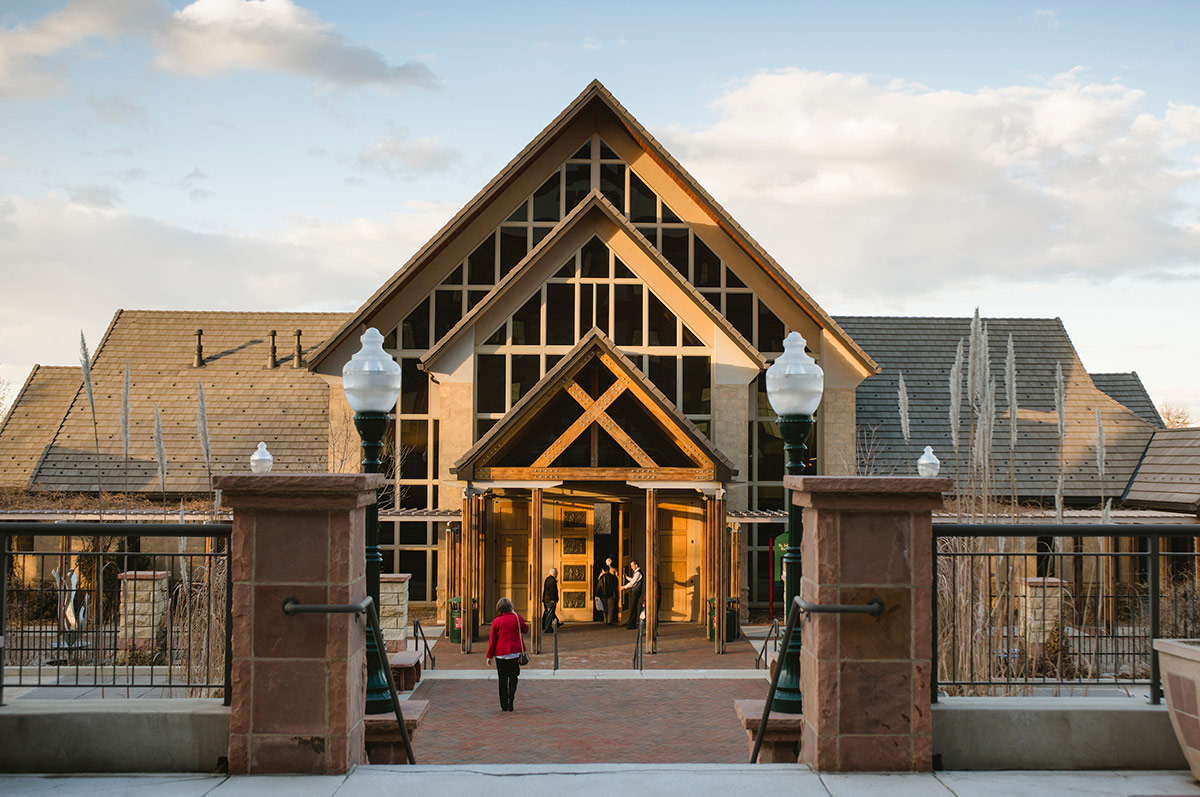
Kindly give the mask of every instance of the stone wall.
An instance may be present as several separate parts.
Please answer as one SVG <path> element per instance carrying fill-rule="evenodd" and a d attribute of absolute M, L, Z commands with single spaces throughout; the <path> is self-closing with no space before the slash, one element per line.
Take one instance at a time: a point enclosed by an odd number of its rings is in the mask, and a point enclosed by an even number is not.
<path fill-rule="evenodd" d="M 121 592 L 117 648 L 122 651 L 134 650 L 142 651 L 159 649 L 164 641 L 169 603 L 169 571 L 130 571 L 120 574 Z"/>
<path fill-rule="evenodd" d="M 380 574 L 380 623 L 388 652 L 393 653 L 407 648 L 409 618 L 408 607 L 409 582 L 412 574 Z"/>

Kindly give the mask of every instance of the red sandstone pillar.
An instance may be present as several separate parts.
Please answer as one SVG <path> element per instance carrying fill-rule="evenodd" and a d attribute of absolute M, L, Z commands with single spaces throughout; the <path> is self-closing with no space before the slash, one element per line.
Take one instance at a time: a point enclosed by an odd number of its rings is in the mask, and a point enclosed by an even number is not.
<path fill-rule="evenodd" d="M 804 508 L 801 598 L 819 604 L 864 604 L 877 597 L 885 606 L 883 615 L 806 614 L 802 618 L 801 691 L 804 706 L 800 762 L 822 771 L 931 771 L 932 765 L 930 682 L 932 675 L 932 606 L 933 594 L 931 510 L 943 506 L 942 492 L 951 489 L 951 480 L 901 477 L 789 477 L 784 478 L 796 504 Z"/>
<path fill-rule="evenodd" d="M 364 507 L 375 501 L 375 490 L 385 483 L 379 474 L 245 474 L 217 477 L 213 482 L 234 514 L 231 548 L 233 573 L 232 694 L 229 758 L 229 774 L 292 773 L 337 774 L 365 762 L 363 717 L 365 696 L 365 618 L 344 614 L 304 614 L 288 616 L 281 609 L 286 597 L 310 604 L 342 604 L 358 602 L 366 596 Z"/>

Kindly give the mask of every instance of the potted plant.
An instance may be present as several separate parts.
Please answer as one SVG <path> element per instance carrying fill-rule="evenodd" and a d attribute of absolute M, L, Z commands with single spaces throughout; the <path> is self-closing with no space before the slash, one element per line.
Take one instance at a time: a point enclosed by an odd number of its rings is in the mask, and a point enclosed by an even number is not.
<path fill-rule="evenodd" d="M 1158 653 L 1161 673 L 1170 719 L 1177 738 L 1188 762 L 1193 777 L 1200 781 L 1200 691 L 1200 639 L 1156 639 L 1152 644 Z"/>

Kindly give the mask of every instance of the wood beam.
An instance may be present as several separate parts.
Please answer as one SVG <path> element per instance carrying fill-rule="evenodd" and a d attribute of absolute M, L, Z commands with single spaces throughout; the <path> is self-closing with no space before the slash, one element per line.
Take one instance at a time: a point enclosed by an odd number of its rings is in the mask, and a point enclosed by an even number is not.
<path fill-rule="evenodd" d="M 657 490 L 650 488 L 645 491 L 646 499 L 646 561 L 643 567 L 645 582 L 644 587 L 646 619 L 646 635 L 643 647 L 643 653 L 657 654 L 657 616 L 658 542 L 658 513 Z"/>
<path fill-rule="evenodd" d="M 535 467 L 485 467 L 476 469 L 475 474 L 481 480 L 542 480 L 565 481 L 574 480 L 621 481 L 645 483 L 657 481 L 687 482 L 686 487 L 694 487 L 694 482 L 710 482 L 716 477 L 712 470 L 667 467 L 643 468 Z"/>
<path fill-rule="evenodd" d="M 531 653 L 541 654 L 540 597 L 541 596 L 543 532 L 543 490 L 535 487 L 531 492 L 531 521 L 528 592 L 530 597 L 529 605 L 530 639 Z"/>
<path fill-rule="evenodd" d="M 598 399 L 594 399 L 572 379 L 566 386 L 566 390 L 583 408 L 583 413 L 533 462 L 533 467 L 547 467 L 595 421 L 616 398 L 627 389 L 627 383 L 619 379 Z"/>

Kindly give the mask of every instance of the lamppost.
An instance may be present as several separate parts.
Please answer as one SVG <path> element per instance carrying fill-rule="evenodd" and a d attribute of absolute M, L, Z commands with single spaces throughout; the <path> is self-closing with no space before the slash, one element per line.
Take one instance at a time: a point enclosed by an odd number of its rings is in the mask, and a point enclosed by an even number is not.
<path fill-rule="evenodd" d="M 395 406 L 400 392 L 401 372 L 399 365 L 381 348 L 384 338 L 376 328 L 370 328 L 360 337 L 362 347 L 343 368 L 343 387 L 348 404 L 355 413 L 354 423 L 360 437 L 363 456 L 362 465 L 364 473 L 379 473 L 381 464 L 380 457 L 391 411 Z M 378 650 L 372 634 L 366 638 L 367 678 L 366 714 L 386 713 L 393 710 L 385 673 L 386 651 Z M 378 541 L 378 501 L 366 507 L 365 530 L 365 549 L 367 590 L 379 612 L 381 556 Z"/>
<path fill-rule="evenodd" d="M 823 396 L 823 371 L 805 351 L 805 339 L 793 330 L 784 341 L 784 353 L 766 371 L 766 384 L 769 403 L 779 417 L 778 423 L 784 442 L 787 475 L 803 475 L 807 468 L 807 442 L 815 422 L 814 414 Z M 800 670 L 800 634 L 794 632 L 779 664 L 781 668 L 776 694 L 770 709 L 787 713 L 801 713 Z M 785 617 L 799 591 L 801 575 L 802 510 L 794 504 L 789 490 L 787 495 L 788 509 L 787 548 L 783 558 L 786 587 Z"/>

